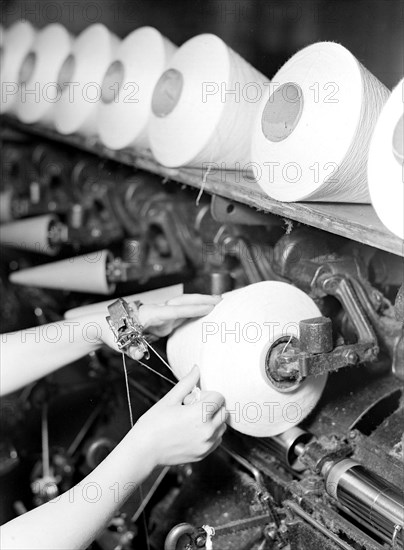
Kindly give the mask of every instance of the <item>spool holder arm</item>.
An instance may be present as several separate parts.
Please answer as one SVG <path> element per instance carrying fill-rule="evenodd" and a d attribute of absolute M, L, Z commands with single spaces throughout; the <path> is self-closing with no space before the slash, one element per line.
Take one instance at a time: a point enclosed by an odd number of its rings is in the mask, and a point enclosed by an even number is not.
<path fill-rule="evenodd" d="M 370 362 L 377 359 L 379 349 L 375 333 L 367 315 L 362 298 L 356 291 L 355 286 L 348 276 L 330 273 L 321 269 L 317 271 L 314 281 L 315 288 L 328 295 L 334 296 L 340 301 L 355 329 L 357 336 L 357 342 L 350 344 L 333 347 L 332 330 L 332 324 L 330 318 L 322 317 L 304 320 L 299 323 L 300 338 L 291 340 L 290 345 L 285 346 L 285 338 L 272 348 L 267 367 L 268 374 L 276 383 L 281 385 L 284 380 L 298 382 L 308 376 L 321 374 L 365 362 Z"/>

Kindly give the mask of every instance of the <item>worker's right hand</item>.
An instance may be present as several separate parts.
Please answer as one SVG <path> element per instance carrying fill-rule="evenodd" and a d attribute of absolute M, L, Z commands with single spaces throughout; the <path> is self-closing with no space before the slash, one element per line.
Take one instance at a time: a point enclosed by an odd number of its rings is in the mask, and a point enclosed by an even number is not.
<path fill-rule="evenodd" d="M 199 367 L 194 367 L 191 372 L 177 383 L 175 387 L 138 420 L 133 430 L 136 440 L 149 447 L 148 454 L 154 465 L 173 465 L 201 460 L 220 445 L 226 426 L 226 414 L 224 406 L 224 397 L 216 392 L 200 392 L 199 401 L 184 405 L 184 400 L 189 401 L 189 395 L 198 382 L 199 378 Z"/>

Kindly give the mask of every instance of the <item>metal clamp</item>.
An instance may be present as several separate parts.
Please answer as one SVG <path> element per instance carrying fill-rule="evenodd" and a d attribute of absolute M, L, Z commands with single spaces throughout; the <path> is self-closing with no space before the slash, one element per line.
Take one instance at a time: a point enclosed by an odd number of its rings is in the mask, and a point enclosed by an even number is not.
<path fill-rule="evenodd" d="M 120 298 L 107 307 L 110 314 L 106 319 L 115 337 L 118 348 L 123 352 L 127 352 L 133 346 L 148 357 L 148 345 L 143 331 L 143 327 L 136 318 L 136 315 L 132 307 L 124 299 Z M 137 307 L 142 304 L 134 302 Z"/>

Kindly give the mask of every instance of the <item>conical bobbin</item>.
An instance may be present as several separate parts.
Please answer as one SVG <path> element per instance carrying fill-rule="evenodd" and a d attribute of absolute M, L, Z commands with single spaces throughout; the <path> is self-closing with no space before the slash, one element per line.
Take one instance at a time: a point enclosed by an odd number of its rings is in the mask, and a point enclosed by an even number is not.
<path fill-rule="evenodd" d="M 43 215 L 16 221 L 1 225 L 0 232 L 0 243 L 4 245 L 27 250 L 48 255 L 56 255 L 60 249 L 59 245 L 51 241 L 50 234 L 52 227 L 59 222 L 57 216 L 51 215 Z"/>
<path fill-rule="evenodd" d="M 107 277 L 107 265 L 112 259 L 112 254 L 107 250 L 103 250 L 94 252 L 60 261 L 15 272 L 10 275 L 9 279 L 12 283 L 21 285 L 64 290 L 77 292 L 81 292 L 99 294 L 112 294 L 115 289 L 115 285 L 108 282 Z"/>

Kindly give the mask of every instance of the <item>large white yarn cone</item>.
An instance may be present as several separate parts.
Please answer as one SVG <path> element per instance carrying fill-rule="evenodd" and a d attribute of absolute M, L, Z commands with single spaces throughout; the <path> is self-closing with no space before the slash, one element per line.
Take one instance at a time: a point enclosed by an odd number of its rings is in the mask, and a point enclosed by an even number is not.
<path fill-rule="evenodd" d="M 379 218 L 388 229 L 402 239 L 404 239 L 404 155 L 403 147 L 404 131 L 404 79 L 402 79 L 393 92 L 383 109 L 376 126 L 372 139 L 369 152 L 368 169 L 368 184 L 373 205 Z"/>
<path fill-rule="evenodd" d="M 125 148 L 134 147 L 142 149 L 148 147 L 147 128 L 151 113 L 151 102 L 154 86 L 177 48 L 157 30 L 151 27 L 143 27 L 132 32 L 123 40 L 118 49 L 115 59 L 108 69 L 103 82 L 101 102 L 98 114 L 98 130 L 100 138 L 105 146 L 115 150 Z"/>
<path fill-rule="evenodd" d="M 261 105 L 254 125 L 251 148 L 252 166 L 257 182 L 270 197 L 282 201 L 311 201 L 361 203 L 369 203 L 370 199 L 367 185 L 366 168 L 370 139 L 379 114 L 390 93 L 344 46 L 329 42 L 320 42 L 307 47 L 295 54 L 278 72 L 273 78 L 269 92 Z"/>
<path fill-rule="evenodd" d="M 191 39 L 181 46 L 172 59 L 167 70 L 157 82 L 152 101 L 152 115 L 149 126 L 149 138 L 152 151 L 157 160 L 165 166 L 174 167 L 185 165 L 202 166 L 215 162 L 228 169 L 244 169 L 250 158 L 250 143 L 253 119 L 265 90 L 264 82 L 269 80 L 232 50 L 218 37 L 212 34 L 202 34 Z"/>
<path fill-rule="evenodd" d="M 61 69 L 58 80 L 63 89 L 62 95 L 55 108 L 55 127 L 62 134 L 78 133 L 87 136 L 93 136 L 97 134 L 97 115 L 99 104 L 101 100 L 101 86 L 105 73 L 111 62 L 115 58 L 119 43 L 119 39 L 102 24 L 94 24 L 85 29 L 75 40 L 71 54 L 65 61 Z"/>
<path fill-rule="evenodd" d="M 27 21 L 18 21 L 3 31 L 1 41 L 2 53 L 1 58 L 0 81 L 1 91 L 0 114 L 13 112 L 20 92 L 19 85 L 19 72 L 24 59 L 30 50 L 35 38 L 36 31 L 32 25 Z"/>
<path fill-rule="evenodd" d="M 267 281 L 254 284 L 225 294 L 222 300 L 208 316 L 188 322 L 176 330 L 169 340 L 167 350 L 169 362 L 178 378 L 185 376 L 196 363 L 201 371 L 201 389 L 217 391 L 223 394 L 229 416 L 228 423 L 239 432 L 262 437 L 277 435 L 297 424 L 311 411 L 319 399 L 327 379 L 326 375 L 307 378 L 296 390 L 286 393 L 279 393 L 266 378 L 265 365 L 267 353 L 272 343 L 280 337 L 290 335 L 298 337 L 298 324 L 300 320 L 316 317 L 321 315 L 313 300 L 301 290 L 282 282 Z"/>
<path fill-rule="evenodd" d="M 60 70 L 64 61 L 71 51 L 73 40 L 66 28 L 58 23 L 54 23 L 47 26 L 38 32 L 30 50 L 25 58 L 20 71 L 20 85 L 21 91 L 16 107 L 16 115 L 22 122 L 30 124 L 40 122 L 44 124 L 52 124 L 55 105 L 60 98 L 61 90 L 57 82 Z"/>

